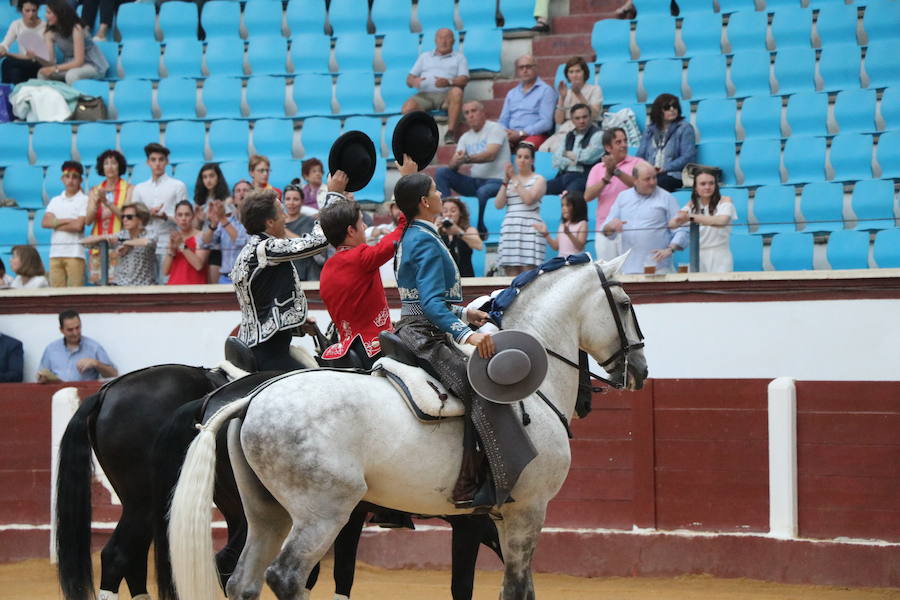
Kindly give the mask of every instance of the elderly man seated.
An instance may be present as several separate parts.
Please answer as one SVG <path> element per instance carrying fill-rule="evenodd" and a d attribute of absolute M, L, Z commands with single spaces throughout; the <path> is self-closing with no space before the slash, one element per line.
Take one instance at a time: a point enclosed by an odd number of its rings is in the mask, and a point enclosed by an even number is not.
<path fill-rule="evenodd" d="M 509 91 L 505 99 L 499 120 L 500 124 L 507 130 L 507 137 L 512 148 L 521 142 L 528 143 L 536 149 L 551 135 L 554 125 L 553 116 L 558 97 L 557 91 L 538 77 L 534 58 L 530 55 L 523 55 L 516 60 L 516 73 L 520 83 Z"/>
<path fill-rule="evenodd" d="M 448 128 L 444 138 L 444 144 L 456 144 L 456 129 L 458 125 L 462 103 L 464 88 L 469 79 L 467 60 L 462 53 L 453 51 L 454 35 L 450 29 L 442 28 L 435 33 L 435 50 L 431 52 L 423 52 L 418 58 L 407 77 L 407 85 L 419 91 L 407 100 L 401 108 L 403 114 L 419 110 L 425 111 L 443 109 L 448 110 Z"/>
<path fill-rule="evenodd" d="M 575 128 L 566 134 L 563 141 L 553 154 L 552 165 L 559 170 L 554 178 L 547 181 L 547 193 L 556 195 L 566 191 L 584 191 L 590 170 L 599 160 L 604 151 L 602 143 L 603 131 L 591 121 L 591 108 L 585 104 L 575 104 L 571 110 L 571 118 Z"/>

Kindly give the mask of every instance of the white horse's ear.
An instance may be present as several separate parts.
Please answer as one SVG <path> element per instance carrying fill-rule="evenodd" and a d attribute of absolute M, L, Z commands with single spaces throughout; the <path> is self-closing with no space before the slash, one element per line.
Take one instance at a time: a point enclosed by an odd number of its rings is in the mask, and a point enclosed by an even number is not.
<path fill-rule="evenodd" d="M 603 269 L 606 276 L 610 278 L 618 274 L 621 270 L 631 251 L 631 248 L 623 254 L 615 258 L 608 261 L 598 260 L 597 262 Z"/>

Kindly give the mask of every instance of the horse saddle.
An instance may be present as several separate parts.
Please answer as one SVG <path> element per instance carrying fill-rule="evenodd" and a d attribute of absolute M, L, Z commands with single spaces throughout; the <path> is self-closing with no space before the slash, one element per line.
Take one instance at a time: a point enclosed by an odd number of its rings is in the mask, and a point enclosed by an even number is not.
<path fill-rule="evenodd" d="M 416 364 L 402 362 L 391 356 L 384 356 L 375 362 L 372 374 L 386 378 L 398 392 L 414 415 L 420 422 L 433 423 L 447 418 L 464 416 L 465 411 L 464 406 L 460 399 L 450 393 L 441 383 L 439 379 Z M 411 360 L 410 356 L 406 355 L 407 360 Z"/>
<path fill-rule="evenodd" d="M 236 336 L 230 336 L 226 338 L 224 350 L 225 359 L 234 366 L 246 372 L 251 373 L 258 371 L 258 367 L 256 359 L 249 346 L 248 346 Z"/>

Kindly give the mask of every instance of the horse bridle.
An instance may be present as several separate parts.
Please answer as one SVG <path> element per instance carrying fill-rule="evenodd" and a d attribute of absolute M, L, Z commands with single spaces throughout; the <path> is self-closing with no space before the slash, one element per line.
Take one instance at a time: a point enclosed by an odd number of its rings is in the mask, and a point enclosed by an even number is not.
<path fill-rule="evenodd" d="M 579 373 L 586 373 L 591 377 L 601 381 L 617 389 L 623 389 L 627 383 L 628 360 L 629 355 L 632 351 L 644 348 L 643 337 L 633 306 L 629 303 L 630 311 L 638 338 L 637 342 L 629 343 L 626 331 L 612 294 L 612 287 L 623 287 L 619 281 L 607 279 L 600 265 L 595 263 L 595 267 L 612 313 L 621 343 L 620 348 L 599 365 L 604 368 L 613 363 L 621 357 L 624 363 L 622 381 L 615 381 L 592 372 L 587 366 L 580 365 L 557 353 L 549 348 L 544 347 L 548 354 L 579 371 Z M 603 391 L 595 387 L 592 391 Z"/>

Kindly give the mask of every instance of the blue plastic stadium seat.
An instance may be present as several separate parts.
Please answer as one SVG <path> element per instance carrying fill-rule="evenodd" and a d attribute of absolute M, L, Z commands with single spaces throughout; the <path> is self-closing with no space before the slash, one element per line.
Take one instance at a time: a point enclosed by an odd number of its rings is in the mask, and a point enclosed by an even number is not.
<path fill-rule="evenodd" d="M 818 7 L 818 16 L 816 22 L 816 32 L 820 42 L 816 47 L 827 47 L 834 44 L 843 45 L 857 44 L 857 7 L 853 5 L 832 3 Z"/>
<path fill-rule="evenodd" d="M 111 123 L 85 123 L 78 126 L 76 137 L 76 146 L 81 162 L 87 166 L 95 163 L 97 157 L 103 152 L 110 149 L 116 150 L 116 126 Z"/>
<path fill-rule="evenodd" d="M 0 123 L 0 166 L 5 166 L 13 164 L 28 164 L 29 160 L 28 156 L 29 134 L 29 130 L 27 125 L 11 123 Z"/>
<path fill-rule="evenodd" d="M 161 120 L 192 119 L 197 118 L 196 106 L 197 102 L 197 81 L 191 78 L 171 77 L 160 80 L 157 91 L 157 103 L 160 109 Z"/>
<path fill-rule="evenodd" d="M 391 142 L 397 122 L 402 118 L 402 115 L 395 115 L 390 117 L 386 120 L 383 135 L 383 139 L 385 140 L 386 156 L 388 160 L 394 159 L 393 155 Z"/>
<path fill-rule="evenodd" d="M 727 99 L 711 99 L 701 101 L 697 106 L 696 123 L 700 138 L 703 142 L 716 141 L 728 141 L 733 142 L 736 138 L 735 130 L 736 112 L 736 101 Z"/>
<path fill-rule="evenodd" d="M 104 75 L 105 78 L 114 79 L 119 78 L 118 69 L 118 65 L 119 45 L 113 41 L 98 41 L 93 43 L 99 48 L 100 48 L 106 58 L 109 65 L 107 71 Z"/>
<path fill-rule="evenodd" d="M 241 105 L 242 87 L 242 79 L 234 77 L 210 76 L 204 82 L 202 92 L 202 103 L 205 108 L 205 119 L 230 119 L 242 117 Z"/>
<path fill-rule="evenodd" d="M 374 75 L 371 70 L 354 72 L 350 71 L 343 72 L 338 78 L 336 89 L 336 96 L 340 108 L 339 113 L 345 115 L 367 115 L 375 113 L 374 104 Z"/>
<path fill-rule="evenodd" d="M 373 71 L 375 49 L 375 38 L 365 33 L 352 33 L 348 32 L 337 39 L 335 46 L 335 56 L 339 71 Z M 412 68 L 411 63 L 406 69 Z"/>
<path fill-rule="evenodd" d="M 793 8 L 801 6 L 801 0 L 766 0 L 765 4 L 766 12 L 779 14 L 778 13 L 787 8 Z"/>
<path fill-rule="evenodd" d="M 205 56 L 206 68 L 209 76 L 229 76 L 236 77 L 244 75 L 243 60 L 243 40 L 236 38 L 214 38 L 207 41 Z"/>
<path fill-rule="evenodd" d="M 145 79 L 158 79 L 161 50 L 159 44 L 152 40 L 139 39 L 137 40 L 123 42 L 120 59 L 125 78 L 130 79 L 140 78 Z"/>
<path fill-rule="evenodd" d="M 132 170 L 129 179 L 132 184 L 137 184 L 151 179 L 151 171 L 146 161 L 135 165 Z M 173 173 L 173 166 L 170 162 L 165 171 L 170 177 Z"/>
<path fill-rule="evenodd" d="M 859 88 L 860 84 L 860 54 L 859 47 L 854 44 L 831 44 L 822 49 L 819 62 L 819 71 L 824 83 L 823 91 L 831 92 Z"/>
<path fill-rule="evenodd" d="M 504 19 L 503 29 L 507 31 L 512 30 L 530 29 L 535 25 L 534 12 L 534 3 L 530 0 L 500 0 L 500 9 Z M 445 0 L 430 0 L 433 2 L 445 2 Z"/>
<path fill-rule="evenodd" d="M 761 237 L 757 236 L 732 233 L 729 239 L 733 259 L 734 272 L 762 271 L 763 242 Z"/>
<path fill-rule="evenodd" d="M 203 76 L 202 70 L 203 48 L 201 43 L 193 39 L 177 38 L 166 42 L 163 59 L 166 73 L 168 77 L 192 77 L 197 78 Z"/>
<path fill-rule="evenodd" d="M 828 95 L 811 92 L 805 93 L 798 93 L 790 96 L 787 111 L 787 121 L 793 136 L 823 136 L 828 134 L 827 124 Z"/>
<path fill-rule="evenodd" d="M 0 210 L 0 245 L 8 246 L 28 243 L 28 213 L 23 211 L 3 206 Z"/>
<path fill-rule="evenodd" d="M 48 201 L 64 192 L 64 186 L 61 180 L 59 169 L 57 168 L 49 167 L 43 181 L 44 199 Z"/>
<path fill-rule="evenodd" d="M 827 259 L 832 269 L 868 269 L 868 259 L 870 236 L 868 232 L 854 231 L 835 231 L 829 235 L 826 253 Z"/>
<path fill-rule="evenodd" d="M 780 123 L 782 102 L 780 97 L 764 96 L 756 96 L 746 99 L 743 103 L 741 111 L 741 121 L 744 131 L 744 138 L 783 138 Z"/>
<path fill-rule="evenodd" d="M 830 151 L 830 162 L 834 172 L 834 181 L 855 181 L 872 178 L 872 137 L 867 135 L 848 133 L 838 135 L 833 138 Z"/>
<path fill-rule="evenodd" d="M 543 176 L 547 179 L 552 179 L 555 175 L 557 170 L 552 165 L 552 153 L 548 152 L 536 152 L 535 155 L 534 168 L 535 172 Z"/>
<path fill-rule="evenodd" d="M 147 144 L 160 141 L 160 131 L 159 126 L 156 122 L 136 121 L 130 121 L 122 124 L 119 137 L 119 149 L 125 157 L 128 164 L 131 165 L 145 161 L 145 155 L 143 149 Z"/>
<path fill-rule="evenodd" d="M 313 156 L 322 157 L 327 156 L 332 145 L 336 139 L 340 136 L 341 128 L 340 120 L 321 117 L 311 117 L 303 120 L 303 127 L 301 133 L 301 139 L 303 147 L 303 155 L 305 159 Z"/>
<path fill-rule="evenodd" d="M 87 79 L 75 81 L 72 86 L 84 95 L 98 97 L 102 98 L 107 106 L 109 106 L 109 82 L 101 80 Z"/>
<path fill-rule="evenodd" d="M 856 89 L 858 90 L 848 90 L 838 93 L 834 107 L 834 115 L 841 133 L 858 132 L 872 132 L 876 131 L 875 120 L 876 95 L 875 90 Z"/>
<path fill-rule="evenodd" d="M 668 93 L 683 98 L 682 89 L 682 60 L 660 59 L 648 61 L 644 66 L 643 79 L 643 86 L 646 94 L 645 99 L 650 104 L 659 94 Z"/>
<path fill-rule="evenodd" d="M 625 61 L 608 61 L 603 63 L 597 77 L 597 81 L 603 93 L 604 102 L 611 103 L 634 103 L 637 99 L 637 90 L 638 70 L 637 63 Z"/>
<path fill-rule="evenodd" d="M 764 235 L 787 232 L 792 232 L 796 230 L 794 213 L 795 201 L 795 192 L 793 186 L 765 185 L 756 189 L 753 212 L 757 222 L 756 235 Z"/>
<path fill-rule="evenodd" d="M 246 96 L 250 118 L 282 118 L 286 116 L 285 104 L 286 94 L 285 78 L 264 76 L 251 77 L 247 82 Z"/>
<path fill-rule="evenodd" d="M 165 145 L 170 151 L 170 161 L 176 164 L 189 161 L 205 161 L 205 127 L 203 122 L 182 120 L 184 121 L 174 121 L 167 124 L 165 134 Z M 135 160 L 139 164 L 143 164 L 143 160 Z"/>
<path fill-rule="evenodd" d="M 900 228 L 881 231 L 876 235 L 874 245 L 874 259 L 879 268 L 900 268 Z"/>
<path fill-rule="evenodd" d="M 328 20 L 334 37 L 340 38 L 345 35 L 361 35 L 367 33 L 367 24 L 369 13 L 369 7 L 366 0 L 331 0 L 328 15 Z"/>
<path fill-rule="evenodd" d="M 751 11 L 755 10 L 755 5 L 754 0 L 717 0 L 719 7 L 719 12 L 723 14 L 729 14 L 741 11 Z"/>
<path fill-rule="evenodd" d="M 454 3 L 443 0 L 419 0 L 418 5 L 418 20 L 421 26 L 421 31 L 434 31 L 440 28 L 448 28 L 452 30 L 456 29 L 453 15 L 454 7 Z M 505 8 L 506 4 L 501 1 L 501 11 Z M 533 18 L 529 27 L 534 25 Z"/>
<path fill-rule="evenodd" d="M 596 62 L 605 64 L 609 61 L 624 61 L 631 60 L 630 41 L 630 22 L 624 20 L 604 19 L 595 23 L 592 31 L 591 44 L 596 56 Z"/>
<path fill-rule="evenodd" d="M 685 49 L 685 57 L 691 57 L 706 54 L 717 54 L 721 53 L 722 20 L 721 15 L 710 12 L 690 14 L 684 17 L 681 29 L 681 36 Z"/>
<path fill-rule="evenodd" d="M 737 54 L 733 57 L 730 69 L 731 80 L 735 88 L 735 96 L 740 98 L 757 95 L 770 95 L 770 52 L 763 50 L 748 51 Z"/>
<path fill-rule="evenodd" d="M 895 130 L 900 129 L 900 87 L 892 87 L 884 90 L 880 105 L 880 112 L 881 116 L 884 121 L 884 130 Z"/>
<path fill-rule="evenodd" d="M 808 184 L 802 189 L 800 211 L 805 222 L 804 231 L 808 233 L 813 233 L 839 231 L 843 229 L 843 185 L 836 183 L 819 182 Z"/>
<path fill-rule="evenodd" d="M 167 44 L 177 39 L 196 41 L 199 21 L 197 3 L 175 0 L 170 0 L 160 5 L 159 14 L 159 24 L 163 35 L 163 39 Z"/>
<path fill-rule="evenodd" d="M 272 38 L 283 37 L 282 24 L 282 3 L 278 0 L 254 0 L 244 5 L 243 20 L 248 39 L 252 41 L 255 37 Z"/>
<path fill-rule="evenodd" d="M 419 34 L 398 33 L 388 34 L 384 37 L 381 48 L 381 56 L 386 70 L 396 69 L 409 71 L 411 69 L 419 55 Z"/>
<path fill-rule="evenodd" d="M 174 167 L 174 177 L 185 183 L 187 190 L 188 199 L 193 200 L 197 182 L 197 177 L 203 166 L 207 163 L 204 161 L 190 161 L 177 164 Z M 228 186 L 228 181 L 226 178 L 225 182 Z"/>
<path fill-rule="evenodd" d="M 458 4 L 459 14 L 464 30 L 475 27 L 480 28 L 496 28 L 496 13 L 494 4 L 480 0 L 459 0 Z"/>
<path fill-rule="evenodd" d="M 766 34 L 768 19 L 766 12 L 741 11 L 730 15 L 726 33 L 730 48 L 730 54 L 746 51 L 766 49 Z"/>
<path fill-rule="evenodd" d="M 477 28 L 473 26 L 466 31 L 465 38 L 465 54 L 470 71 L 485 71 L 497 73 L 501 72 L 501 50 L 503 38 L 501 30 L 493 28 Z"/>
<path fill-rule="evenodd" d="M 2 184 L 5 197 L 15 200 L 19 208 L 40 208 L 44 206 L 42 189 L 43 177 L 42 167 L 23 164 L 17 164 L 6 167 L 4 174 Z M 51 168 L 51 172 L 55 173 L 59 180 L 59 166 L 55 170 Z M 26 215 L 26 228 L 27 226 L 27 213 L 21 213 Z"/>
<path fill-rule="evenodd" d="M 775 59 L 774 70 L 777 83 L 777 93 L 781 95 L 812 92 L 816 89 L 815 74 L 815 51 L 809 48 L 801 47 L 789 47 L 778 50 Z"/>
<path fill-rule="evenodd" d="M 870 81 L 868 88 L 881 88 L 900 85 L 900 71 L 897 67 L 897 56 L 900 56 L 900 38 L 887 41 L 874 42 L 868 45 L 865 62 L 865 69 Z"/>
<path fill-rule="evenodd" d="M 246 158 L 242 160 L 238 160 L 222 161 L 219 165 L 224 177 L 232 187 L 237 182 L 242 179 L 250 181 L 248 170 L 248 161 Z M 270 181 L 274 182 L 272 175 L 270 171 Z"/>
<path fill-rule="evenodd" d="M 892 181 L 886 180 L 868 180 L 857 182 L 854 187 L 851 202 L 852 209 L 857 219 L 855 230 L 877 230 L 894 228 L 896 223 L 893 212 L 894 200 L 894 186 Z"/>
<path fill-rule="evenodd" d="M 376 34 L 381 35 L 395 33 L 409 33 L 411 30 L 410 23 L 412 2 L 405 2 L 398 3 L 392 0 L 374 0 L 371 9 L 371 18 L 375 26 L 375 30 Z"/>
<path fill-rule="evenodd" d="M 724 141 L 715 141 L 711 142 L 703 142 L 698 145 L 698 163 L 708 165 L 716 166 L 722 169 L 723 175 L 722 183 L 728 185 L 732 185 L 736 182 L 735 169 L 735 146 L 734 142 Z"/>
<path fill-rule="evenodd" d="M 886 179 L 895 178 L 900 178 L 900 132 L 896 131 L 888 131 L 879 137 L 877 149 L 877 161 L 881 168 L 882 172 L 881 177 Z"/>
<path fill-rule="evenodd" d="M 119 6 L 116 17 L 116 26 L 119 31 L 123 42 L 140 40 L 155 41 L 155 35 L 154 26 L 157 18 L 155 5 L 151 3 L 125 3 Z"/>
<path fill-rule="evenodd" d="M 775 236 L 772 241 L 770 257 L 774 270 L 783 271 L 813 270 L 813 251 L 814 241 L 813 236 L 802 233 L 782 233 Z"/>
<path fill-rule="evenodd" d="M 253 144 L 256 154 L 264 155 L 270 158 L 292 158 L 293 128 L 293 122 L 288 119 L 267 118 L 255 121 L 253 125 Z"/>
<path fill-rule="evenodd" d="M 675 19 L 667 15 L 651 15 L 647 16 L 641 15 L 638 21 L 635 35 L 641 61 L 652 59 L 671 58 L 675 56 Z"/>
<path fill-rule="evenodd" d="M 824 138 L 798 135 L 794 134 L 786 141 L 784 153 L 784 165 L 787 172 L 787 183 L 795 183 L 821 182 L 825 180 L 825 162 L 826 144 Z"/>
<path fill-rule="evenodd" d="M 237 41 L 240 36 L 240 3 L 229 0 L 210 0 L 202 5 L 201 21 L 207 42 L 216 38 L 223 38 Z"/>
<path fill-rule="evenodd" d="M 780 149 L 780 140 L 750 139 L 742 143 L 739 159 L 741 169 L 744 175 L 742 185 L 749 186 L 758 185 L 777 184 L 781 182 L 779 167 Z"/>
<path fill-rule="evenodd" d="M 32 147 L 36 160 L 36 164 L 44 166 L 51 165 L 57 168 L 65 161 L 71 159 L 71 143 L 72 125 L 65 123 L 39 123 L 33 128 L 32 139 Z"/>
<path fill-rule="evenodd" d="M 246 160 L 248 156 L 249 136 L 248 123 L 242 120 L 221 119 L 212 121 L 209 131 L 209 144 L 214 161 L 238 160 Z"/>
<path fill-rule="evenodd" d="M 276 187 L 283 189 L 292 179 L 301 177 L 301 161 L 290 158 L 270 158 L 270 179 Z"/>
<path fill-rule="evenodd" d="M 361 201 L 366 201 L 378 203 L 384 202 L 385 196 L 386 162 L 384 159 L 379 157 L 376 161 L 375 169 L 372 178 L 364 188 L 354 193 L 355 198 Z"/>
<path fill-rule="evenodd" d="M 411 96 L 413 92 L 406 84 L 406 77 L 409 70 L 397 69 L 386 71 L 381 78 L 380 92 L 384 105 L 384 113 L 399 113 L 405 100 Z"/>
<path fill-rule="evenodd" d="M 297 116 L 332 115 L 332 76 L 302 73 L 294 78 L 293 93 L 293 98 L 297 107 Z"/>
<path fill-rule="evenodd" d="M 811 48 L 812 11 L 801 7 L 797 4 L 792 8 L 780 8 L 774 13 L 771 29 L 776 49 L 781 50 L 788 47 L 794 47 Z"/>
<path fill-rule="evenodd" d="M 364 133 L 372 140 L 375 147 L 377 156 L 381 156 L 382 142 L 382 124 L 381 119 L 377 117 L 361 116 L 351 116 L 344 121 L 343 128 L 344 132 L 356 130 Z"/>
<path fill-rule="evenodd" d="M 863 18 L 863 24 L 868 44 L 889 40 L 896 40 L 898 30 L 900 30 L 900 5 L 894 0 L 882 0 L 880 1 L 872 1 L 867 4 Z"/>
<path fill-rule="evenodd" d="M 283 75 L 287 73 L 286 61 L 287 53 L 287 42 L 286 38 L 271 36 L 272 37 L 257 36 L 250 39 L 248 44 L 247 55 L 250 71 L 254 75 Z"/>
<path fill-rule="evenodd" d="M 288 2 L 285 13 L 285 17 L 290 35 L 292 37 L 300 35 L 325 35 L 326 8 L 324 0 L 313 0 L 309 2 Z"/>
<path fill-rule="evenodd" d="M 734 206 L 737 216 L 731 223 L 733 233 L 746 234 L 748 230 L 748 220 L 749 209 L 748 190 L 745 188 L 729 188 L 721 187 L 720 192 L 721 196 L 730 198 Z M 685 190 L 687 199 L 691 198 L 690 197 L 691 190 Z"/>
<path fill-rule="evenodd" d="M 321 74 L 329 72 L 330 38 L 313 34 L 301 34 L 292 38 L 291 49 L 291 58 L 295 73 L 312 73 Z"/>
<path fill-rule="evenodd" d="M 726 58 L 720 54 L 694 55 L 688 63 L 688 84 L 691 91 L 691 100 L 710 98 L 723 98 L 727 96 L 726 77 Z"/>

